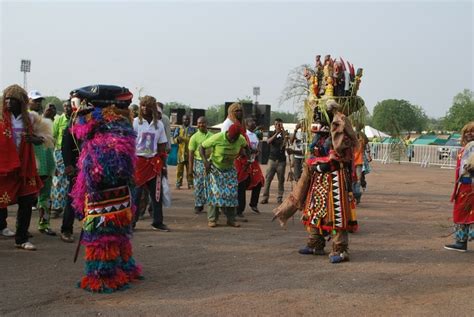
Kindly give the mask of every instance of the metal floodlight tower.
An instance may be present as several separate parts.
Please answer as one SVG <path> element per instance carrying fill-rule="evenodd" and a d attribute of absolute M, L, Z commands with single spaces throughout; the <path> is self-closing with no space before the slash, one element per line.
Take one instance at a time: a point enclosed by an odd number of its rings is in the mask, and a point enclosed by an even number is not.
<path fill-rule="evenodd" d="M 253 87 L 253 94 L 255 97 L 255 104 L 258 104 L 258 97 L 260 94 L 260 87 Z"/>
<path fill-rule="evenodd" d="M 24 74 L 24 83 L 23 87 L 26 91 L 27 87 L 27 77 L 26 73 L 31 71 L 31 60 L 21 60 L 21 72 L 25 73 Z"/>

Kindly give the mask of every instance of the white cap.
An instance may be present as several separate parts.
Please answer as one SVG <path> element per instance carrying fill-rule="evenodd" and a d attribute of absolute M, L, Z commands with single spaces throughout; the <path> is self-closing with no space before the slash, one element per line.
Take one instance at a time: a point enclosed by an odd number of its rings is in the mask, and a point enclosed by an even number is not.
<path fill-rule="evenodd" d="M 36 90 L 31 90 L 28 95 L 28 98 L 34 100 L 40 99 L 44 99 L 44 98 L 40 92 Z"/>

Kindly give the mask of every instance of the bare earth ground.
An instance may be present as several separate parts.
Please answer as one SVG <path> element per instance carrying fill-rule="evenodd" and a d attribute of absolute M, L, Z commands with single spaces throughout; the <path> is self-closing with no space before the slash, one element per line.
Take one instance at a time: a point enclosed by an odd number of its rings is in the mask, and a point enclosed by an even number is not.
<path fill-rule="evenodd" d="M 449 198 L 453 185 L 454 171 L 433 167 L 428 169 L 413 165 L 383 165 L 375 163 L 373 172 L 368 177 L 368 191 L 364 194 L 358 213 L 361 231 L 350 236 L 351 261 L 339 264 L 330 264 L 327 257 L 301 256 L 296 250 L 305 243 L 306 233 L 298 220 L 290 221 L 286 231 L 270 221 L 276 198 L 272 196 L 269 205 L 262 205 L 260 216 L 247 211 L 248 222 L 240 228 L 220 227 L 208 229 L 205 214 L 193 215 L 193 196 L 190 190 L 173 191 L 173 207 L 165 210 L 165 221 L 173 230 L 169 233 L 151 231 L 149 218 L 140 222 L 133 241 L 135 258 L 143 265 L 145 280 L 133 284 L 130 289 L 112 294 L 92 294 L 74 287 L 83 272 L 83 262 L 72 263 L 75 244 L 67 244 L 54 237 L 42 236 L 33 224 L 29 229 L 34 235 L 33 241 L 39 249 L 36 253 L 13 249 L 13 239 L 0 238 L 0 315 L 5 316 L 133 316 L 249 316 L 339 315 L 392 316 L 474 316 L 474 246 L 470 245 L 471 251 L 463 254 L 442 249 L 443 244 L 451 241 L 451 206 Z M 60 219 L 53 219 L 52 227 L 59 231 Z M 14 228 L 14 212 L 10 212 L 9 227 Z M 175 171 L 173 167 L 170 172 L 173 183 Z M 80 229 L 76 222 L 76 239 Z M 38 220 L 35 212 L 32 224 Z"/>

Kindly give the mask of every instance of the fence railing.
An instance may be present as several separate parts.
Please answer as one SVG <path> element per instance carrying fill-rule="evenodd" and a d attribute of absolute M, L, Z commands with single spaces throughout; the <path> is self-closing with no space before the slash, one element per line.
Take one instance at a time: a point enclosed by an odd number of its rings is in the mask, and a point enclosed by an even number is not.
<path fill-rule="evenodd" d="M 423 167 L 427 167 L 430 165 L 440 166 L 442 168 L 454 168 L 456 164 L 456 159 L 461 147 L 436 145 L 406 145 L 402 140 L 398 143 L 387 144 L 377 143 L 369 143 L 373 160 L 387 164 L 388 163 L 408 163 L 419 164 Z"/>

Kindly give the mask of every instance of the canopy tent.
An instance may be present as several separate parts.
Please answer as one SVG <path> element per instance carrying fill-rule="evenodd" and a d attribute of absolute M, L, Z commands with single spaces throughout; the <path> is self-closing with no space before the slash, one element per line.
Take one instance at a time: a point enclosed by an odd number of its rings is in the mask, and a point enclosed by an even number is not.
<path fill-rule="evenodd" d="M 412 143 L 415 145 L 443 145 L 445 144 L 447 140 L 441 139 L 439 138 L 435 135 L 421 135 Z"/>
<path fill-rule="evenodd" d="M 213 129 L 222 129 L 223 123 L 219 123 L 221 124 L 217 124 L 211 127 Z"/>
<path fill-rule="evenodd" d="M 364 132 L 366 136 L 370 139 L 375 137 L 380 138 L 384 138 L 389 137 L 391 136 L 387 134 L 374 128 L 370 126 L 366 125 L 364 129 Z"/>

